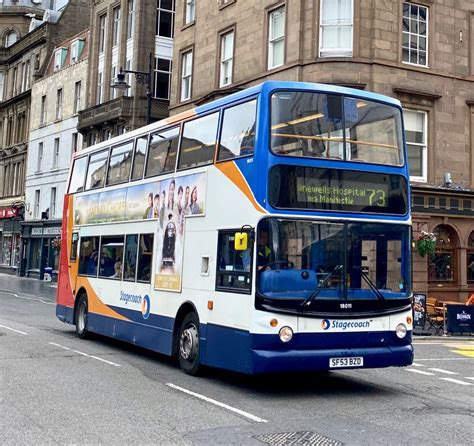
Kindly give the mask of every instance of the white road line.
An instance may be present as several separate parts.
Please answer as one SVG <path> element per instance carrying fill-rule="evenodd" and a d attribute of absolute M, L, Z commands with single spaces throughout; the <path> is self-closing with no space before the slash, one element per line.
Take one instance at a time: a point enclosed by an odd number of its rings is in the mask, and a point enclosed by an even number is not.
<path fill-rule="evenodd" d="M 465 377 L 465 379 L 473 380 L 474 382 L 474 377 Z"/>
<path fill-rule="evenodd" d="M 407 371 L 420 374 L 431 376 L 434 376 L 434 373 L 427 372 L 415 369 L 404 369 Z"/>
<path fill-rule="evenodd" d="M 429 370 L 433 371 L 450 375 L 457 375 L 458 373 L 442 369 L 436 368 L 429 368 Z"/>
<path fill-rule="evenodd" d="M 19 299 L 27 300 L 36 301 L 46 304 L 52 305 L 56 305 L 56 302 L 54 302 L 38 298 L 30 297 L 29 297 L 25 295 L 20 295 L 13 292 L 8 291 L 4 290 L 0 290 L 1 293 L 13 295 L 15 297 Z"/>
<path fill-rule="evenodd" d="M 196 393 L 181 387 L 175 385 L 171 383 L 165 383 L 169 387 L 210 403 L 236 413 L 253 421 L 261 423 L 267 423 L 268 421 L 244 411 L 207 397 L 203 395 Z"/>
<path fill-rule="evenodd" d="M 103 362 L 116 367 L 120 367 L 120 365 L 111 361 L 106 360 L 102 358 L 92 355 L 76 350 L 51 342 L 48 343 L 52 345 L 56 346 L 65 350 L 68 350 L 83 356 L 98 360 L 99 361 Z"/>
<path fill-rule="evenodd" d="M 419 367 L 424 367 L 424 365 L 422 364 L 416 363 L 412 363 L 412 366 Z"/>
<path fill-rule="evenodd" d="M 440 378 L 438 379 L 443 380 L 458 384 L 463 385 L 471 386 L 472 384 L 470 383 L 455 379 L 451 378 Z"/>
<path fill-rule="evenodd" d="M 0 324 L 0 328 L 3 328 L 20 334 L 24 335 L 28 335 L 28 333 L 18 330 L 12 328 L 7 326 L 1 325 Z"/>

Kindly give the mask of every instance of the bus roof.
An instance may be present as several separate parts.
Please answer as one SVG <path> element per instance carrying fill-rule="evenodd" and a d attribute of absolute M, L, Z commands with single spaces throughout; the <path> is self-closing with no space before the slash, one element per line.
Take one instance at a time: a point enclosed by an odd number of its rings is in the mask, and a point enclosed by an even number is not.
<path fill-rule="evenodd" d="M 400 101 L 394 98 L 380 94 L 372 92 L 330 84 L 289 81 L 277 81 L 269 80 L 256 85 L 226 96 L 205 104 L 134 130 L 126 134 L 126 137 L 132 138 L 156 129 L 170 125 L 187 119 L 242 100 L 249 97 L 255 96 L 261 93 L 268 94 L 275 90 L 302 90 L 341 94 L 385 103 L 394 106 L 401 107 Z M 123 141 L 125 135 L 121 135 L 94 145 L 92 150 L 92 146 L 79 151 L 74 154 L 74 158 L 78 158 L 92 151 L 100 150 L 102 148 L 107 148 L 116 143 Z"/>

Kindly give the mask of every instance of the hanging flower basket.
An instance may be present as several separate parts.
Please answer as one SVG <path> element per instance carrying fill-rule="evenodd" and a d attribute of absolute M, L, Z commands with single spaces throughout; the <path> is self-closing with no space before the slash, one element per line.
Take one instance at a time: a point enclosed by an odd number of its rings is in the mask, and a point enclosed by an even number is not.
<path fill-rule="evenodd" d="M 51 241 L 51 245 L 54 250 L 59 253 L 61 248 L 61 238 L 58 236 Z"/>
<path fill-rule="evenodd" d="M 436 237 L 434 233 L 427 232 L 422 230 L 421 233 L 416 241 L 416 247 L 418 252 L 421 257 L 423 257 L 428 254 L 434 254 L 436 245 Z"/>

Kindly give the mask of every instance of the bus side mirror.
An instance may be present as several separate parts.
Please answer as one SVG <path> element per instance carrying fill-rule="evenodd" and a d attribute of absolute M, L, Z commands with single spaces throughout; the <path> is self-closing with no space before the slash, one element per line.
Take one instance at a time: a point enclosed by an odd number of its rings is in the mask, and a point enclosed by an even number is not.
<path fill-rule="evenodd" d="M 234 249 L 237 251 L 244 251 L 248 249 L 248 233 L 246 232 L 236 232 L 234 238 Z"/>

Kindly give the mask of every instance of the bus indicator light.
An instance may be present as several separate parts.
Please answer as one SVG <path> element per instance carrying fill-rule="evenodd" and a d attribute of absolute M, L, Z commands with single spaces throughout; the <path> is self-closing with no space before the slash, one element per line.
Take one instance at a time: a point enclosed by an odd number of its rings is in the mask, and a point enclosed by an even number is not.
<path fill-rule="evenodd" d="M 213 302 L 212 300 L 208 300 L 207 305 L 207 309 L 209 310 L 213 310 Z"/>
<path fill-rule="evenodd" d="M 270 322 L 270 326 L 272 327 L 276 327 L 278 324 L 278 323 L 277 319 L 272 319 Z"/>

